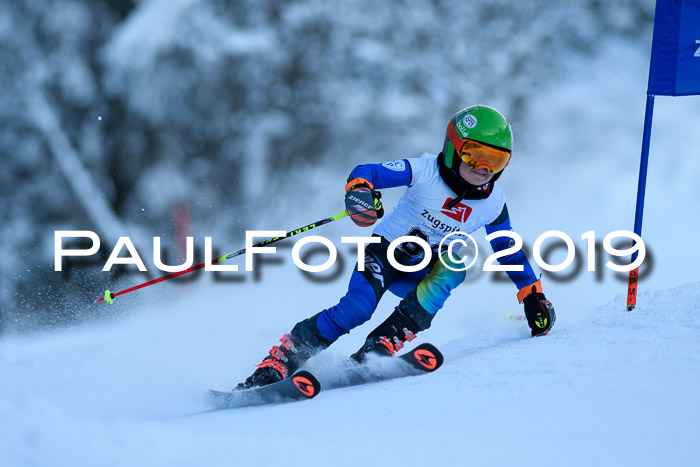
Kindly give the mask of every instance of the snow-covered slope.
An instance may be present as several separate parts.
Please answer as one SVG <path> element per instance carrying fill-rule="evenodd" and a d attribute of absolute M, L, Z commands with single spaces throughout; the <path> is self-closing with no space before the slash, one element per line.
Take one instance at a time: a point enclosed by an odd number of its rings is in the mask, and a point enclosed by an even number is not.
<path fill-rule="evenodd" d="M 628 465 L 691 465 L 699 456 L 697 415 L 700 411 L 698 337 L 700 330 L 700 283 L 690 283 L 675 289 L 645 294 L 645 310 L 626 314 L 622 297 L 601 307 L 560 313 L 555 332 L 544 338 L 530 339 L 525 324 L 491 312 L 462 314 L 459 331 L 447 332 L 448 320 L 438 321 L 424 336 L 442 348 L 447 363 L 435 374 L 321 393 L 315 400 L 290 404 L 196 414 L 206 408 L 202 397 L 208 386 L 227 388 L 246 375 L 276 337 L 274 321 L 294 321 L 280 312 L 272 318 L 252 309 L 212 306 L 220 300 L 191 296 L 174 308 L 147 311 L 117 324 L 74 330 L 59 334 L 9 339 L 0 343 L 0 414 L 4 465 L 249 465 L 280 465 L 289 454 L 302 456 L 304 465 L 353 465 L 399 461 L 405 465 Z M 358 346 L 364 334 L 357 333 L 308 365 L 324 373 L 344 355 L 342 348 Z"/>
<path fill-rule="evenodd" d="M 506 312 L 519 311 L 512 284 L 496 282 L 471 274 L 420 339 L 436 344 L 445 353 L 446 363 L 436 374 L 326 392 L 309 402 L 199 414 L 206 409 L 203 398 L 209 387 L 229 388 L 247 376 L 275 341 L 297 321 L 335 303 L 344 290 L 350 264 L 338 280 L 325 285 L 307 282 L 291 265 L 287 248 L 285 266 L 270 266 L 262 282 L 206 283 L 170 288 L 163 284 L 119 298 L 112 307 L 126 317 L 43 335 L 5 337 L 0 343 L 0 465 L 279 465 L 293 460 L 309 465 L 345 465 L 399 463 L 406 465 L 695 465 L 700 457 L 699 391 L 700 387 L 700 286 L 695 272 L 700 250 L 693 242 L 700 222 L 689 209 L 697 203 L 700 135 L 695 131 L 700 114 L 697 98 L 658 99 L 655 118 L 644 233 L 655 255 L 654 273 L 642 284 L 637 311 L 623 312 L 625 286 L 606 271 L 601 281 L 585 270 L 570 281 L 545 280 L 545 291 L 559 312 L 555 329 L 545 338 L 531 339 L 524 321 L 507 321 Z M 564 230 L 580 245 L 579 235 L 590 229 L 603 234 L 632 225 L 648 54 L 621 43 L 566 82 L 536 92 L 542 111 L 518 140 L 522 150 L 502 179 L 515 226 L 530 243 L 546 229 Z M 310 362 L 309 368 L 326 371 L 361 344 L 367 332 L 387 315 L 398 300 L 387 296 L 371 321 Z M 308 211 L 262 221 L 256 228 L 284 228 L 309 222 Z M 366 232 L 338 222 L 323 228 L 324 236 L 362 235 Z M 313 205 L 321 212 L 336 212 L 338 202 L 329 195 Z M 337 194 L 345 174 L 326 177 Z M 387 207 L 397 194 L 384 193 Z M 171 301 L 174 289 L 182 295 Z"/>

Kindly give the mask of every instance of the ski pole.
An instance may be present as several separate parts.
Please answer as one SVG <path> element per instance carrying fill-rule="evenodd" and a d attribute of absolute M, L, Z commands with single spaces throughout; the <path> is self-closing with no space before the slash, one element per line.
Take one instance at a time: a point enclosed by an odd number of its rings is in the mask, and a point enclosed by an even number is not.
<path fill-rule="evenodd" d="M 106 301 L 112 304 L 115 297 L 161 282 L 180 276 L 205 267 L 207 263 L 205 262 L 180 271 L 175 272 L 115 293 L 106 290 L 104 296 L 96 300 L 95 303 Z M 288 231 L 284 237 L 276 237 L 262 241 L 252 246 L 254 247 L 262 247 L 276 242 L 282 239 L 300 234 L 312 229 L 318 227 L 347 216 L 347 212 L 345 211 L 335 215 L 293 230 Z M 243 254 L 246 252 L 246 247 L 234 252 L 212 260 L 210 264 L 216 264 Z"/>

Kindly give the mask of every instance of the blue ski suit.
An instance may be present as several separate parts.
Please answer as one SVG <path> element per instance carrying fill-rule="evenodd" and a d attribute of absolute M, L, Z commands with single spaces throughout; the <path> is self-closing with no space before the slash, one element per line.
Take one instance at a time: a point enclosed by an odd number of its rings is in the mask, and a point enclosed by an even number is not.
<path fill-rule="evenodd" d="M 376 190 L 404 186 L 408 187 L 394 209 L 375 226 L 372 235 L 381 237 L 381 243 L 366 245 L 365 271 L 360 272 L 356 266 L 350 280 L 347 292 L 336 305 L 322 311 L 318 316 L 316 324 L 321 334 L 331 342 L 370 319 L 384 293 L 388 290 L 405 301 L 410 294 L 414 307 L 419 307 L 431 317 L 442 308 L 452 290 L 464 280 L 466 272 L 453 270 L 445 266 L 434 253 L 430 263 L 422 270 L 408 273 L 397 270 L 388 264 L 386 253 L 389 242 L 401 236 L 408 235 L 422 237 L 434 248 L 448 233 L 457 231 L 471 233 L 484 226 L 487 233 L 512 229 L 502 187 L 494 183 L 492 192 L 484 199 L 457 199 L 455 194 L 440 176 L 436 155 L 425 153 L 421 157 L 374 164 L 359 165 L 352 170 L 348 179 L 362 178 L 370 182 Z M 498 259 L 501 265 L 522 265 L 523 271 L 507 273 L 519 290 L 536 282 L 537 278 L 524 253 L 520 251 Z M 417 253 L 405 244 L 396 249 L 395 257 L 399 263 L 409 265 L 418 263 L 423 255 L 422 249 Z M 491 241 L 492 249 L 497 252 L 510 246 L 511 238 L 499 237 Z M 443 258 L 450 265 L 446 254 Z"/>

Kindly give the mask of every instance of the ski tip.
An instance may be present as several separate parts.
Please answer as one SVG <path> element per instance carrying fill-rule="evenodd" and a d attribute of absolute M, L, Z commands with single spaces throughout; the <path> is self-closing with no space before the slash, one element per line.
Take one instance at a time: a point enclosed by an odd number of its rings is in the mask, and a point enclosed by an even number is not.
<path fill-rule="evenodd" d="M 307 371 L 299 371 L 292 376 L 292 382 L 298 391 L 306 398 L 310 399 L 315 397 L 320 392 L 321 388 L 320 382 L 318 380 L 314 375 Z"/>
<path fill-rule="evenodd" d="M 209 389 L 208 397 L 206 401 L 207 405 L 213 410 L 220 409 L 235 407 L 235 405 L 231 402 L 234 396 L 235 391 L 222 391 L 213 389 Z"/>
<path fill-rule="evenodd" d="M 428 343 L 424 343 L 413 349 L 411 353 L 416 363 L 425 371 L 431 372 L 437 370 L 441 366 L 444 361 L 444 358 L 440 351 L 433 345 Z"/>

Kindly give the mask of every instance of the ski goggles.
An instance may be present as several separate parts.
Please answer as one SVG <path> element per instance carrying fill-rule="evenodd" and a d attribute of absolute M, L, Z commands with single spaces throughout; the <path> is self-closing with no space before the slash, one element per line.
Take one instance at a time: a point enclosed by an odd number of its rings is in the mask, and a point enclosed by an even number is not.
<path fill-rule="evenodd" d="M 467 166 L 474 169 L 485 168 L 492 174 L 499 172 L 507 166 L 511 158 L 511 154 L 508 150 L 501 149 L 471 140 L 466 139 L 459 150 L 460 157 Z"/>

